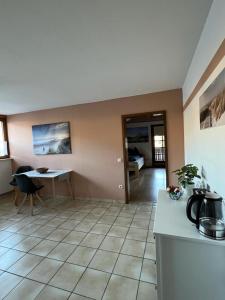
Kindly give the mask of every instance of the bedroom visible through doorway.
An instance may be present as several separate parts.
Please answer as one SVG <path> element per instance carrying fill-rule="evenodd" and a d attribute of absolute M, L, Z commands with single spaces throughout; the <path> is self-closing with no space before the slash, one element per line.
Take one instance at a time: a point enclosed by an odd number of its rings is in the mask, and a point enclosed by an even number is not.
<path fill-rule="evenodd" d="M 167 154 L 166 131 L 166 112 L 152 112 L 150 113 L 122 116 L 123 128 L 124 150 L 125 163 L 124 164 L 125 168 L 126 194 L 127 202 L 156 202 L 159 189 L 165 188 L 167 181 Z"/>

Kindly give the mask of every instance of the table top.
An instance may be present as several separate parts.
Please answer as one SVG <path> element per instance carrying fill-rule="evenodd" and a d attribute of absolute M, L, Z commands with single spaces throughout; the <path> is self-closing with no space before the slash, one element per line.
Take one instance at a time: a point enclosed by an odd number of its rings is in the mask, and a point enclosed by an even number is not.
<path fill-rule="evenodd" d="M 225 246 L 225 240 L 220 241 L 216 240 L 210 239 L 201 235 L 196 228 L 194 224 L 189 221 L 186 215 L 186 211 L 187 199 L 171 200 L 168 194 L 165 190 L 160 190 L 159 192 L 154 225 L 153 232 L 156 234 L 168 236 L 172 238 L 190 239 L 193 241 L 203 242 L 223 246 Z"/>
<path fill-rule="evenodd" d="M 41 174 L 35 170 L 22 173 L 23 174 L 24 174 L 31 178 L 56 178 L 56 177 L 64 175 L 69 173 L 73 171 L 72 169 L 64 170 L 54 170 L 50 169 L 45 173 Z"/>

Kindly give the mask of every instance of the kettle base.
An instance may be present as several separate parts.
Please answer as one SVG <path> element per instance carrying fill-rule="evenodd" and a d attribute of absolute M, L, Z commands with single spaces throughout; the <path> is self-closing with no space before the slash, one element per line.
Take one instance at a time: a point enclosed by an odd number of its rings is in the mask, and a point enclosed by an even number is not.
<path fill-rule="evenodd" d="M 216 240 L 224 240 L 225 238 L 225 224 L 219 220 L 217 220 L 213 218 L 201 218 L 200 220 L 199 229 L 198 227 L 200 234 L 201 234 L 206 237 L 209 238 Z"/>

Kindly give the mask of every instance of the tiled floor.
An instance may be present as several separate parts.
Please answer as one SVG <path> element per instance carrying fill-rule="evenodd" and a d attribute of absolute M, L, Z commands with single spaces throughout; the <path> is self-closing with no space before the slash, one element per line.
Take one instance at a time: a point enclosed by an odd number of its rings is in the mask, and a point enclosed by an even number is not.
<path fill-rule="evenodd" d="M 92 299 L 115 300 L 157 300 L 157 293 L 155 287 L 156 280 L 155 247 L 152 231 L 155 209 L 149 202 L 140 202 L 133 204 L 125 205 L 114 202 L 93 201 L 59 201 L 53 206 L 53 202 L 49 200 L 49 208 L 41 209 L 37 207 L 35 216 L 29 216 L 27 210 L 18 216 L 9 196 L 0 198 L 0 299 L 46 300 L 57 299 L 83 300 Z"/>

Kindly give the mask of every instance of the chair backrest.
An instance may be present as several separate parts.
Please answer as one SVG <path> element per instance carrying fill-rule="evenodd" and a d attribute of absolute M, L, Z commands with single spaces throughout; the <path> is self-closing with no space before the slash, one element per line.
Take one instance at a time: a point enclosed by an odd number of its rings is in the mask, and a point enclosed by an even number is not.
<path fill-rule="evenodd" d="M 17 174 L 19 175 L 15 175 L 16 182 L 18 186 L 21 191 L 21 192 L 29 194 L 34 194 L 37 189 L 35 185 L 29 177 L 24 174 Z"/>
<path fill-rule="evenodd" d="M 30 166 L 19 166 L 21 167 L 17 167 L 19 168 L 17 169 L 15 174 L 25 173 L 26 172 L 31 171 L 34 169 Z"/>

